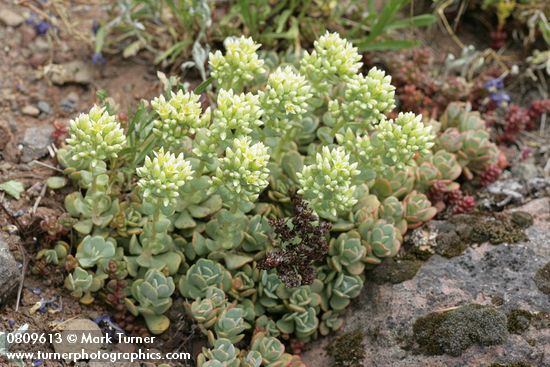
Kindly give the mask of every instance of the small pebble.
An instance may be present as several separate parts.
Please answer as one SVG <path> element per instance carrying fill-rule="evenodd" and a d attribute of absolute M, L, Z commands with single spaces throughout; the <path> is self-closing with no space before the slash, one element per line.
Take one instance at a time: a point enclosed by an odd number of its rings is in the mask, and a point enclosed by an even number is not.
<path fill-rule="evenodd" d="M 27 105 L 22 108 L 21 112 L 26 115 L 33 116 L 37 117 L 40 113 L 40 110 L 35 106 L 31 105 Z"/>
<path fill-rule="evenodd" d="M 36 38 L 36 32 L 34 28 L 28 25 L 24 25 L 20 30 L 21 34 L 21 38 L 22 46 L 26 46 Z"/>
<path fill-rule="evenodd" d="M 62 108 L 65 113 L 72 113 L 76 111 L 78 106 L 79 96 L 74 92 L 72 92 L 67 95 L 67 97 L 62 100 L 60 104 Z"/>
<path fill-rule="evenodd" d="M 19 14 L 6 8 L 2 8 L 1 10 L 0 8 L 0 23 L 2 23 L 8 26 L 12 27 L 16 27 L 20 25 L 24 22 L 24 18 Z"/>
<path fill-rule="evenodd" d="M 44 65 L 48 59 L 48 55 L 45 53 L 35 53 L 30 57 L 29 62 L 29 64 L 34 67 L 36 67 Z"/>
<path fill-rule="evenodd" d="M 51 112 L 51 108 L 49 104 L 45 101 L 39 101 L 37 105 L 38 109 L 44 113 L 46 114 L 50 114 Z"/>

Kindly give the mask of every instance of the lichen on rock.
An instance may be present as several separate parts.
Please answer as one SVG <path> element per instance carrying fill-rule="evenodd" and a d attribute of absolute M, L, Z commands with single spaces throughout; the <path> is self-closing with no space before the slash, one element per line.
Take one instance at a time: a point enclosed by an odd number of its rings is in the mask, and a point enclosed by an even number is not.
<path fill-rule="evenodd" d="M 364 365 L 365 351 L 363 343 L 364 333 L 358 329 L 357 330 L 338 336 L 326 349 L 327 353 L 333 360 L 333 367 L 360 367 Z"/>
<path fill-rule="evenodd" d="M 537 271 L 533 279 L 534 279 L 535 283 L 536 284 L 540 291 L 550 296 L 550 262 L 548 262 L 548 263 Z"/>
<path fill-rule="evenodd" d="M 413 278 L 422 265 L 423 262 L 409 253 L 401 258 L 389 258 L 385 260 L 379 265 L 371 270 L 368 275 L 371 280 L 378 284 L 388 283 L 397 284 Z"/>
<path fill-rule="evenodd" d="M 529 328 L 533 315 L 529 311 L 518 309 L 512 309 L 507 315 L 507 327 L 509 332 L 513 334 L 521 334 Z"/>
<path fill-rule="evenodd" d="M 475 304 L 471 304 L 443 312 L 435 312 L 419 318 L 415 322 L 413 326 L 414 338 L 421 353 L 431 355 L 437 355 L 446 354 L 458 357 L 464 350 L 475 344 L 485 346 L 501 344 L 507 339 L 508 335 L 506 315 L 492 307 Z"/>

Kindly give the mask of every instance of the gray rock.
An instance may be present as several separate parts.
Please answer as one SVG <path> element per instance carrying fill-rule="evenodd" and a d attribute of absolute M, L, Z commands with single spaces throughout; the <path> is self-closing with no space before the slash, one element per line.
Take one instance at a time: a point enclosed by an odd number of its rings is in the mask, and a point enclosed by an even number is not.
<path fill-rule="evenodd" d="M 39 101 L 37 105 L 38 109 L 42 112 L 46 114 L 50 114 L 52 112 L 49 103 L 45 101 Z"/>
<path fill-rule="evenodd" d="M 0 10 L 0 22 L 4 24 L 5 25 L 12 27 L 16 27 L 20 25 L 24 22 L 24 17 L 19 14 L 15 12 L 4 7 Z"/>
<path fill-rule="evenodd" d="M 26 163 L 44 156 L 49 152 L 47 148 L 52 142 L 51 134 L 53 133 L 54 129 L 51 125 L 44 125 L 42 126 L 31 127 L 26 129 L 23 140 L 23 148 L 21 160 Z"/>
<path fill-rule="evenodd" d="M 69 114 L 75 112 L 78 108 L 79 97 L 77 93 L 73 92 L 71 92 L 62 100 L 60 104 L 63 111 L 64 112 Z"/>
<path fill-rule="evenodd" d="M 56 353 L 74 353 L 82 351 L 82 350 L 89 354 L 98 352 L 100 350 L 104 347 L 105 343 L 101 341 L 103 334 L 100 328 L 96 323 L 88 319 L 72 319 L 58 325 L 58 328 L 61 333 L 61 341 L 52 343 Z M 93 339 L 93 342 L 88 341 Z"/>
<path fill-rule="evenodd" d="M 530 213 L 534 218 L 535 224 L 527 229 L 528 241 L 510 245 L 504 244 L 498 246 L 487 244 L 469 248 L 461 255 L 448 259 L 435 254 L 426 262 L 412 279 L 398 284 L 376 284 L 367 281 L 366 286 L 359 298 L 353 302 L 346 315 L 343 333 L 358 328 L 364 330 L 367 365 L 388 367 L 429 366 L 453 367 L 464 366 L 488 366 L 494 363 L 512 363 L 521 361 L 534 366 L 550 366 L 550 330 L 547 325 L 539 328 L 532 325 L 520 335 L 512 334 L 500 345 L 484 346 L 475 345 L 468 348 L 459 356 L 455 357 L 447 355 L 429 356 L 417 353 L 414 341 L 413 326 L 416 320 L 431 313 L 443 311 L 470 304 L 489 305 L 506 314 L 515 309 L 525 310 L 535 314 L 550 311 L 550 297 L 539 290 L 533 279 L 537 273 L 550 259 L 550 199 L 545 198 L 535 200 L 517 209 Z M 307 366 L 332 367 L 331 361 L 320 352 L 330 340 L 323 339 L 314 343 L 302 356 Z"/>
<path fill-rule="evenodd" d="M 21 273 L 19 269 L 19 265 L 13 257 L 3 237 L 0 237 L 0 306 L 3 306 L 11 296 L 15 294 L 19 284 Z"/>
<path fill-rule="evenodd" d="M 35 117 L 39 115 L 40 114 L 40 110 L 36 106 L 30 105 L 25 105 L 21 110 L 22 113 L 29 116 L 33 116 Z"/>
<path fill-rule="evenodd" d="M 77 60 L 62 64 L 54 64 L 49 67 L 46 73 L 50 80 L 55 84 L 61 85 L 69 83 L 88 84 L 92 82 L 94 73 L 91 65 L 79 60 Z"/>
<path fill-rule="evenodd" d="M 534 178 L 542 176 L 541 169 L 531 162 L 519 162 L 512 167 L 511 170 L 513 176 L 525 182 L 526 182 Z"/>

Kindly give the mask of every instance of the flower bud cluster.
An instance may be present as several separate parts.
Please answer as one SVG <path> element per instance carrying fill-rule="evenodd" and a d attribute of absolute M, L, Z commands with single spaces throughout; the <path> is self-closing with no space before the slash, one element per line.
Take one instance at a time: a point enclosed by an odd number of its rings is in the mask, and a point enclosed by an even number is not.
<path fill-rule="evenodd" d="M 295 72 L 291 67 L 287 66 L 283 68 L 281 67 L 269 75 L 266 87 L 260 97 L 262 106 L 264 110 L 264 118 L 267 127 L 271 128 L 275 131 L 281 133 L 292 127 L 292 121 L 298 121 L 307 113 L 309 106 L 309 100 L 312 98 L 311 87 L 305 77 L 300 74 Z"/>
<path fill-rule="evenodd" d="M 227 90 L 221 89 L 218 94 L 217 103 L 217 107 L 213 114 L 213 125 L 211 128 L 211 132 L 214 137 L 222 141 L 233 137 L 237 137 L 250 134 L 255 129 L 263 124 L 261 119 L 263 111 L 260 105 L 259 96 L 248 93 L 234 94 L 233 90 Z"/>
<path fill-rule="evenodd" d="M 191 178 L 193 171 L 189 162 L 185 160 L 182 153 L 177 156 L 169 152 L 165 152 L 161 147 L 154 155 L 153 160 L 149 157 L 145 158 L 144 166 L 137 169 L 137 173 L 139 177 L 138 185 L 141 189 L 144 198 L 152 198 L 160 201 L 165 206 L 172 204 L 179 195 L 178 190 L 182 186 Z"/>
<path fill-rule="evenodd" d="M 361 56 L 351 42 L 341 38 L 337 33 L 331 33 L 327 32 L 314 43 L 314 50 L 310 53 L 306 52 L 301 62 L 301 71 L 308 79 L 318 91 L 326 93 L 331 83 L 338 81 L 345 77 L 351 77 L 357 74 L 362 65 Z"/>
<path fill-rule="evenodd" d="M 75 161 L 84 161 L 90 164 L 91 167 L 95 167 L 99 161 L 104 161 L 108 159 L 116 158 L 118 154 L 126 144 L 126 138 L 120 125 L 116 120 L 115 116 L 109 114 L 105 107 L 93 106 L 88 114 L 82 114 L 70 122 L 69 127 L 69 136 L 66 141 L 71 151 L 71 159 Z"/>
<path fill-rule="evenodd" d="M 201 104 L 199 101 L 200 96 L 191 92 L 184 93 L 181 89 L 176 93 L 172 92 L 169 101 L 162 95 L 153 99 L 151 105 L 160 118 L 153 121 L 153 133 L 160 138 L 163 146 L 168 148 L 176 146 L 180 144 L 182 139 L 190 134 L 195 134 L 197 130 L 207 124 L 209 119 L 210 110 L 207 110 L 204 116 L 201 116 L 202 112 Z"/>
<path fill-rule="evenodd" d="M 317 153 L 313 164 L 304 167 L 301 173 L 297 173 L 301 189 L 298 191 L 305 199 L 309 201 L 318 214 L 322 216 L 331 216 L 336 217 L 339 212 L 349 210 L 357 201 L 354 197 L 354 193 L 356 188 L 353 184 L 353 180 L 360 172 L 357 168 L 357 163 L 350 163 L 350 154 L 346 152 L 343 147 L 338 147 L 331 149 L 325 145 L 321 152 Z"/>
<path fill-rule="evenodd" d="M 258 76 L 265 73 L 264 65 L 264 61 L 258 57 L 256 52 L 260 46 L 251 39 L 243 36 L 239 38 L 228 38 L 225 42 L 226 52 L 224 56 L 219 50 L 214 53 L 209 55 L 209 63 L 212 77 L 217 81 L 219 86 L 224 89 L 231 89 L 237 91 L 241 91 L 244 87 Z"/>
<path fill-rule="evenodd" d="M 376 131 L 372 138 L 372 144 L 376 152 L 381 155 L 384 163 L 388 165 L 394 165 L 398 167 L 408 164 L 413 157 L 417 152 L 421 154 L 428 154 L 430 149 L 434 144 L 434 135 L 432 134 L 430 126 L 424 126 L 421 115 L 416 115 L 413 113 L 410 112 L 406 113 L 400 113 L 395 120 L 382 120 L 376 128 Z"/>
<path fill-rule="evenodd" d="M 237 204 L 241 201 L 253 203 L 257 198 L 259 194 L 268 184 L 269 170 L 267 166 L 270 157 L 266 146 L 260 142 L 252 145 L 250 137 L 245 136 L 233 140 L 232 146 L 227 148 L 225 152 L 225 157 L 220 159 L 220 164 L 212 178 L 212 190 L 217 190 L 226 202 Z"/>
<path fill-rule="evenodd" d="M 329 103 L 329 109 L 334 116 L 342 118 L 352 122 L 360 118 L 368 130 L 379 121 L 385 118 L 385 114 L 391 111 L 395 106 L 395 88 L 391 83 L 391 75 L 385 75 L 385 72 L 374 67 L 370 70 L 366 76 L 359 74 L 353 76 L 346 79 L 345 89 L 342 101 L 334 100 Z"/>

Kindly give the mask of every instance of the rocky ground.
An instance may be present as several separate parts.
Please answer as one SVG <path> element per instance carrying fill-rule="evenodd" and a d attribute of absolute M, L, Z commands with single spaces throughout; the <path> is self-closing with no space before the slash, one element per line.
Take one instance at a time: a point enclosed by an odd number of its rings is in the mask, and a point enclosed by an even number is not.
<path fill-rule="evenodd" d="M 336 362 L 324 352 L 328 345 L 335 359 L 352 355 L 354 345 L 359 345 L 360 366 L 550 366 L 550 209 L 547 155 L 548 137 L 540 134 L 529 139 L 534 159 L 517 163 L 496 182 L 479 194 L 483 209 L 495 213 L 434 222 L 410 234 L 404 253 L 370 272 L 363 293 L 348 312 L 345 327 L 336 335 L 315 341 L 306 348 L 304 359 L 310 367 L 333 367 Z M 32 331 L 47 331 L 72 327 L 99 331 L 98 325 L 88 321 L 109 312 L 100 306 L 82 306 L 62 288 L 63 272 L 49 269 L 46 277 L 27 272 L 17 307 L 21 273 L 30 257 L 42 246 L 34 237 L 41 220 L 62 212 L 63 190 L 55 191 L 46 188 L 46 177 L 59 175 L 54 158 L 56 138 L 62 135 L 65 124 L 79 113 L 86 111 L 96 100 L 96 91 L 104 90 L 125 110 L 139 100 L 157 95 L 160 89 L 155 67 L 135 59 L 108 58 L 106 64 L 92 65 L 90 44 L 83 38 L 61 32 L 40 35 L 34 27 L 26 22 L 33 10 L 10 0 L 3 0 L 0 12 L 0 181 L 17 180 L 24 184 L 25 190 L 19 200 L 13 200 L 0 191 L 0 330 L 11 330 L 27 323 Z M 170 334 L 163 337 L 162 348 L 171 351 L 184 344 L 192 353 L 199 350 L 201 344 L 188 344 L 193 329 L 176 311 L 182 307 L 178 300 L 174 306 L 173 325 Z M 75 2 L 68 17 L 81 35 L 91 31 L 92 21 L 105 15 L 98 1 Z M 105 362 L 90 362 L 89 367 L 106 366 Z M 58 362 L 45 362 L 44 366 L 58 366 Z M 135 345 L 117 346 L 131 351 Z M 116 366 L 136 366 L 140 364 L 125 363 Z M 513 163 L 515 150 L 508 154 Z M 60 347 L 48 346 L 50 351 Z"/>
<path fill-rule="evenodd" d="M 41 232 L 40 223 L 45 218 L 57 216 L 63 211 L 63 191 L 56 192 L 46 187 L 46 178 L 60 174 L 54 159 L 56 140 L 62 139 L 66 124 L 79 113 L 87 111 L 97 101 L 96 92 L 103 89 L 123 112 L 143 98 L 149 99 L 159 93 L 160 86 L 154 66 L 138 60 L 125 60 L 121 58 L 107 58 L 105 64 L 93 65 L 91 58 L 93 53 L 90 44 L 80 37 L 50 22 L 51 31 L 43 36 L 28 20 L 37 14 L 32 2 L 4 0 L 0 7 L 0 182 L 15 180 L 21 182 L 25 188 L 19 200 L 15 200 L 0 190 L 0 324 L 0 330 L 14 330 L 25 324 L 34 332 L 47 332 L 65 327 L 68 320 L 82 323 L 108 313 L 107 309 L 97 306 L 83 307 L 64 288 L 62 270 L 56 271 L 48 269 L 36 275 L 31 262 L 28 267 L 23 285 L 19 291 L 21 271 L 27 267 L 27 262 L 44 244 L 36 240 L 36 233 Z M 93 20 L 106 15 L 100 1 L 74 2 L 62 9 L 70 10 L 66 20 L 81 33 L 91 38 Z M 45 348 L 36 346 L 35 350 L 54 351 L 54 347 L 49 345 Z M 59 362 L 45 362 L 42 366 L 60 366 Z M 181 344 L 186 334 L 178 338 L 172 338 L 173 342 Z M 172 343 L 162 343 L 170 350 L 175 349 Z M 20 290 L 21 296 L 17 308 L 17 297 Z M 0 365 L 5 366 L 7 362 L 0 360 Z M 51 2 L 53 7 L 61 2 Z"/>
<path fill-rule="evenodd" d="M 396 367 L 403 366 L 542 366 L 550 366 L 550 200 L 544 196 L 502 214 L 520 218 L 521 226 L 529 226 L 523 233 L 526 237 L 514 243 L 467 243 L 460 254 L 443 251 L 446 234 L 454 230 L 463 231 L 457 222 L 434 222 L 416 231 L 411 237 L 411 252 L 420 248 L 424 254 L 434 252 L 427 261 L 416 260 L 417 266 L 411 266 L 411 260 L 397 260 L 383 265 L 370 273 L 371 282 L 367 282 L 361 295 L 348 312 L 345 325 L 339 335 L 315 341 L 304 355 L 307 365 L 322 367 L 333 366 L 333 361 L 324 350 L 332 344 L 332 356 L 348 355 L 350 340 L 341 337 L 360 329 L 363 334 L 364 366 Z M 489 239 L 500 242 L 502 232 Z M 477 226 L 468 224 L 466 231 L 470 231 Z M 506 225 L 497 221 L 497 228 Z"/>

